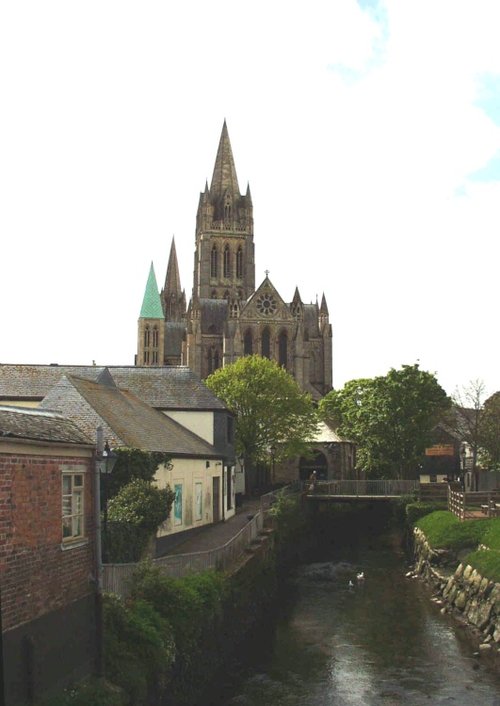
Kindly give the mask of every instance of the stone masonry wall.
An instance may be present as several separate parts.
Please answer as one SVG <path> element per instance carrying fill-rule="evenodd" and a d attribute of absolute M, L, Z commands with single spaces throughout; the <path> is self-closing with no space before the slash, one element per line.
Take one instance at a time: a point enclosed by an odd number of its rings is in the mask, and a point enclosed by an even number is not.
<path fill-rule="evenodd" d="M 500 585 L 481 575 L 469 565 L 461 563 L 452 551 L 432 549 L 421 529 L 414 528 L 415 569 L 414 573 L 432 585 L 436 591 L 434 600 L 442 605 L 441 612 L 450 612 L 463 621 L 474 631 L 481 652 L 500 653 Z"/>

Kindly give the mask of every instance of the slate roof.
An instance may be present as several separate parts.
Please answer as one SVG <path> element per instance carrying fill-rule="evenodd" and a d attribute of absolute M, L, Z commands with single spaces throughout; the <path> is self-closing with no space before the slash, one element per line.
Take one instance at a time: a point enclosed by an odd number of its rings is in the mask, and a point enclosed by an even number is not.
<path fill-rule="evenodd" d="M 225 406 L 202 382 L 189 368 L 181 366 L 143 367 L 131 366 L 107 366 L 111 374 L 117 386 L 133 393 L 144 402 L 158 409 L 173 410 L 226 410 Z M 0 400 L 42 400 L 52 387 L 65 375 L 74 375 L 85 379 L 96 380 L 106 367 L 100 366 L 34 365 L 24 365 L 0 364 Z"/>
<path fill-rule="evenodd" d="M 111 445 L 153 451 L 166 452 L 174 456 L 203 457 L 220 457 L 213 446 L 170 418 L 146 404 L 129 391 L 120 389 L 108 381 L 104 384 L 73 376 L 64 376 L 51 390 L 41 404 L 45 408 L 60 409 L 68 418 L 72 419 L 90 436 L 95 436 L 96 427 L 105 422 L 105 437 Z"/>
<path fill-rule="evenodd" d="M 53 412 L 16 407 L 0 406 L 0 438 L 12 438 L 81 445 L 93 445 L 91 440 L 74 422 L 60 414 Z"/>

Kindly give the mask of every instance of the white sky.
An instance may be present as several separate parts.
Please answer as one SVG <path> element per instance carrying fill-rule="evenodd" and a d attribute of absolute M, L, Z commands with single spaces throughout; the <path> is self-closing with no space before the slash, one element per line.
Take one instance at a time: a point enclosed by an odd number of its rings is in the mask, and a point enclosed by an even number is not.
<path fill-rule="evenodd" d="M 305 302 L 326 295 L 333 331 L 334 386 L 339 388 L 350 379 L 385 374 L 390 368 L 415 363 L 435 373 L 447 393 L 480 378 L 490 393 L 500 389 L 499 337 L 500 113 L 500 3 L 477 0 L 306 0 L 194 0 L 151 2 L 3 0 L 0 13 L 0 363 L 132 364 L 136 350 L 137 321 L 151 260 L 161 288 L 164 280 L 171 239 L 175 235 L 183 288 L 191 295 L 195 217 L 199 194 L 212 173 L 222 122 L 227 120 L 241 191 L 250 183 L 254 205 L 257 285 L 266 271 L 285 300 L 290 301 L 296 284 Z"/>

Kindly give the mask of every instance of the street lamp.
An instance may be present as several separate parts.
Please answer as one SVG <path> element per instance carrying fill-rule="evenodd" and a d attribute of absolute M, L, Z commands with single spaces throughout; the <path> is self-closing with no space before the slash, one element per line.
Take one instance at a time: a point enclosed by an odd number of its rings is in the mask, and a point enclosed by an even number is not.
<path fill-rule="evenodd" d="M 460 453 L 461 457 L 462 465 L 462 481 L 464 489 L 465 489 L 465 483 L 466 461 L 466 448 L 465 444 L 462 444 Z"/>
<path fill-rule="evenodd" d="M 96 448 L 94 482 L 94 510 L 95 532 L 96 576 L 96 667 L 98 676 L 103 676 L 104 672 L 103 651 L 103 571 L 102 548 L 101 521 L 101 474 L 108 475 L 114 467 L 117 457 L 110 448 L 108 443 L 104 444 L 103 428 L 99 426 L 96 431 Z"/>
<path fill-rule="evenodd" d="M 271 481 L 273 486 L 274 486 L 275 480 L 275 457 L 277 449 L 275 445 L 274 444 L 270 447 L 271 459 Z"/>

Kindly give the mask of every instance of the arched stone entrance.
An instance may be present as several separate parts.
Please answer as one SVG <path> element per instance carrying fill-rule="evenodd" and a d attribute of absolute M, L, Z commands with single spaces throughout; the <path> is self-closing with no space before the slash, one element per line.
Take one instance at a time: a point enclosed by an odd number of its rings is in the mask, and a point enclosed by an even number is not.
<path fill-rule="evenodd" d="M 316 471 L 316 476 L 318 480 L 327 480 L 328 476 L 328 465 L 326 457 L 322 452 L 315 450 L 312 457 L 309 458 L 301 457 L 299 464 L 299 476 L 301 480 L 307 480 L 313 471 Z"/>

